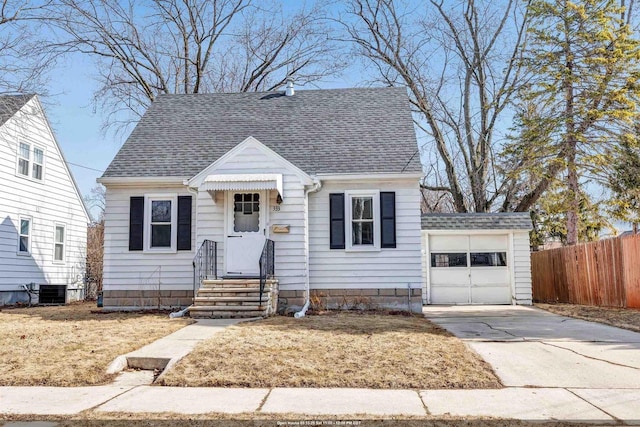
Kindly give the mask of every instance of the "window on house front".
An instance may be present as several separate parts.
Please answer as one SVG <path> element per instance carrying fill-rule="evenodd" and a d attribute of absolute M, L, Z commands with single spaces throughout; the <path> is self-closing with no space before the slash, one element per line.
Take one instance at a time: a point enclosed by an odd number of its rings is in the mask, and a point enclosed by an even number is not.
<path fill-rule="evenodd" d="M 345 192 L 345 215 L 346 219 L 345 230 L 346 250 L 378 250 L 381 246 L 380 223 L 380 214 L 379 191 L 351 191 Z"/>
<path fill-rule="evenodd" d="M 35 180 L 41 181 L 43 179 L 44 161 L 44 150 L 26 143 L 20 142 L 18 150 L 18 158 L 17 173 L 22 176 L 29 177 Z"/>
<path fill-rule="evenodd" d="M 18 252 L 24 254 L 30 253 L 30 248 L 31 226 L 31 219 L 29 218 L 20 217 L 19 222 L 19 227 Z"/>
<path fill-rule="evenodd" d="M 260 193 L 236 193 L 234 196 L 234 232 L 259 232 L 259 217 Z"/>
<path fill-rule="evenodd" d="M 54 261 L 58 261 L 60 262 L 64 261 L 65 249 L 65 226 L 57 224 L 55 227 L 54 240 Z"/>
<path fill-rule="evenodd" d="M 373 197 L 351 197 L 351 205 L 352 245 L 374 245 Z"/>
<path fill-rule="evenodd" d="M 172 248 L 172 228 L 173 210 L 172 208 L 173 200 L 151 200 L 150 237 L 151 235 L 150 248 Z"/>
<path fill-rule="evenodd" d="M 431 253 L 431 267 L 467 267 L 467 253 Z"/>

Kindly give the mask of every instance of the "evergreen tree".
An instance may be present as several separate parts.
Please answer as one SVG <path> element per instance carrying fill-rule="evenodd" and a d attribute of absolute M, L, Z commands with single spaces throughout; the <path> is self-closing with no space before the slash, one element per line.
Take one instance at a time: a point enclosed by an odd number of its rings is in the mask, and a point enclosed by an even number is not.
<path fill-rule="evenodd" d="M 640 90 L 638 83 L 640 64 L 640 45 L 623 19 L 624 10 L 612 0 L 603 1 L 589 0 L 574 2 L 567 0 L 533 0 L 530 4 L 531 24 L 524 62 L 535 77 L 523 89 L 523 113 L 518 118 L 520 138 L 508 147 L 505 153 L 508 157 L 525 152 L 530 157 L 517 163 L 513 174 L 525 180 L 530 180 L 532 175 L 540 174 L 544 177 L 530 194 L 538 198 L 558 181 L 565 201 L 560 206 L 566 210 L 566 244 L 576 244 L 579 238 L 580 206 L 587 194 L 583 187 L 587 182 L 595 180 L 605 181 L 618 152 L 616 141 L 627 140 L 632 148 L 638 144 L 631 126 L 638 113 L 636 104 Z"/>

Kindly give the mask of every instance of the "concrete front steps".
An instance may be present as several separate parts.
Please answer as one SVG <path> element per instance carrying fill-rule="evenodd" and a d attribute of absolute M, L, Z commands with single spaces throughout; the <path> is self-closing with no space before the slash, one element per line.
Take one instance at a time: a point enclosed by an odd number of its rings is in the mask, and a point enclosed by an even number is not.
<path fill-rule="evenodd" d="M 267 279 L 262 298 L 262 304 L 260 304 L 260 279 L 233 279 L 222 279 L 204 280 L 197 292 L 193 306 L 189 309 L 189 313 L 192 318 L 240 318 L 263 317 L 273 315 L 276 311 L 278 287 L 278 279 Z"/>

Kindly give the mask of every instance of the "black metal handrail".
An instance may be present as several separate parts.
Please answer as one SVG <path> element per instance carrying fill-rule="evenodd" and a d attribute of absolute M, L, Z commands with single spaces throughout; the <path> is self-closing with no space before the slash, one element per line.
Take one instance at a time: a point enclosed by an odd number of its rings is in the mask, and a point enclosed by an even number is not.
<path fill-rule="evenodd" d="M 275 259 L 274 244 L 274 240 L 266 239 L 261 256 L 259 261 L 260 273 L 260 284 L 259 305 L 262 306 L 262 300 L 264 289 L 267 279 L 273 278 L 274 274 L 274 263 Z"/>
<path fill-rule="evenodd" d="M 217 242 L 205 239 L 198 250 L 193 260 L 193 280 L 194 298 L 203 279 L 217 279 Z"/>

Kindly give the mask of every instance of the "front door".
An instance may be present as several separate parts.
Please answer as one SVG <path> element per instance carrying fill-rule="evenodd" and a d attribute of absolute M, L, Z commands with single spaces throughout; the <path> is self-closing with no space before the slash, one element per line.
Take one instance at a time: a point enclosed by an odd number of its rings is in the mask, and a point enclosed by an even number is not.
<path fill-rule="evenodd" d="M 266 207 L 266 200 L 265 193 L 260 191 L 246 192 L 238 192 L 228 191 L 227 196 L 227 228 L 225 249 L 225 272 L 227 276 L 259 277 L 259 261 L 265 241 Z"/>

